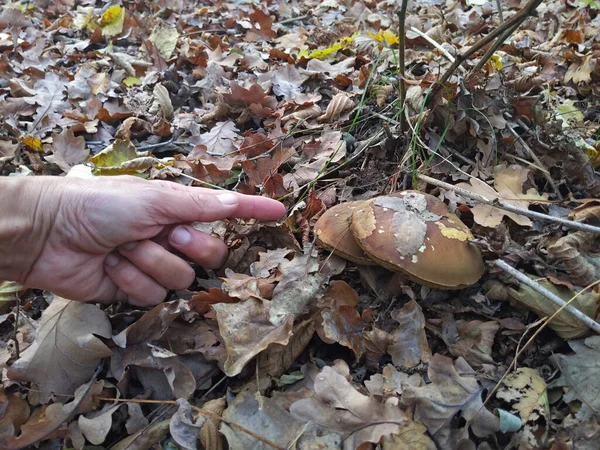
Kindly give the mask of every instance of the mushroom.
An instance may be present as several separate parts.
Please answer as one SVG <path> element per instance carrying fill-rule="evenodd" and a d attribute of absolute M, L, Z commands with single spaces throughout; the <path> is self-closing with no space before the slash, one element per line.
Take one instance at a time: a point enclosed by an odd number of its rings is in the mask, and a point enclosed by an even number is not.
<path fill-rule="evenodd" d="M 352 201 L 338 204 L 327 210 L 318 220 L 315 225 L 315 231 L 317 238 L 317 243 L 322 247 L 343 258 L 361 265 L 373 265 L 375 264 L 364 252 L 359 246 L 354 238 L 353 234 L 350 230 L 350 219 L 354 211 L 358 208 L 367 203 L 367 201 Z"/>
<path fill-rule="evenodd" d="M 479 249 L 469 242 L 473 237 L 466 225 L 462 223 L 456 215 L 449 212 L 447 206 L 436 197 L 416 191 L 404 191 L 389 195 L 377 197 L 354 209 L 351 220 L 351 228 L 357 243 L 371 259 L 389 270 L 403 273 L 415 282 L 438 289 L 460 289 L 473 284 L 479 280 L 485 270 Z"/>

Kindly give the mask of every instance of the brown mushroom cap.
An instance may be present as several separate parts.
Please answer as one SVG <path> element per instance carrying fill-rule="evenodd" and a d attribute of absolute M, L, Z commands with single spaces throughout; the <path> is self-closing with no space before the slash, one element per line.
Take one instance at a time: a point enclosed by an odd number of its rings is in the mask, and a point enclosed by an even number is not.
<path fill-rule="evenodd" d="M 352 201 L 338 204 L 329 209 L 319 218 L 314 227 L 317 238 L 317 243 L 322 247 L 345 259 L 364 265 L 373 265 L 375 264 L 364 252 L 357 243 L 350 229 L 350 219 L 354 211 L 368 202 L 366 201 Z"/>
<path fill-rule="evenodd" d="M 351 228 L 357 242 L 369 257 L 387 269 L 404 273 L 415 282 L 439 289 L 458 289 L 474 284 L 482 276 L 484 269 L 483 261 L 479 250 L 468 241 L 474 238 L 468 228 L 453 214 L 449 212 L 445 204 L 436 197 L 416 191 L 405 191 L 375 198 L 355 209 L 351 219 Z"/>

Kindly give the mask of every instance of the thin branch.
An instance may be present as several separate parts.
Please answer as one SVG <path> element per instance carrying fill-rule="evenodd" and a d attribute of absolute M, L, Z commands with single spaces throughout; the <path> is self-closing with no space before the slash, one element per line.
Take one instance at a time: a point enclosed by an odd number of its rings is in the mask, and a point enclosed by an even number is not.
<path fill-rule="evenodd" d="M 542 169 L 541 171 L 555 193 L 558 200 L 562 201 L 563 198 L 549 172 L 545 167 L 531 148 L 519 134 L 508 124 L 508 128 L 512 135 L 518 140 L 534 162 L 538 167 Z"/>
<path fill-rule="evenodd" d="M 433 87 L 430 98 L 434 99 L 457 68 L 463 64 L 470 56 L 474 54 L 497 38 L 504 34 L 506 30 L 520 25 L 528 16 L 532 15 L 537 7 L 541 4 L 543 0 L 530 0 L 528 4 L 518 13 L 512 17 L 486 36 L 472 46 L 466 51 L 458 56 L 455 61 L 447 70 L 436 85 Z"/>
<path fill-rule="evenodd" d="M 431 177 L 421 174 L 417 174 L 416 177 L 430 184 L 445 189 L 453 191 L 460 195 L 476 201 L 482 203 L 534 219 L 553 223 L 557 223 L 567 228 L 591 232 L 600 235 L 600 227 L 595 226 L 558 217 L 554 217 L 549 215 L 513 206 L 499 199 L 490 199 L 481 195 L 435 179 Z"/>
<path fill-rule="evenodd" d="M 397 14 L 399 21 L 399 79 L 398 83 L 400 106 L 403 110 L 405 107 L 406 92 L 405 71 L 405 43 L 406 39 L 405 26 L 405 22 L 408 0 L 402 0 L 401 7 Z M 400 130 L 403 131 L 404 126 L 403 122 L 404 120 L 404 116 L 402 113 L 399 118 L 400 124 Z"/>
<path fill-rule="evenodd" d="M 455 58 L 443 47 L 437 42 L 428 35 L 414 27 L 411 27 L 410 30 L 428 42 L 452 63 L 455 62 Z M 462 72 L 466 72 L 466 68 L 465 70 L 461 65 L 458 69 Z"/>
<path fill-rule="evenodd" d="M 599 334 L 600 334 L 600 324 L 595 321 L 591 318 L 583 313 L 572 305 L 568 305 L 566 302 L 556 295 L 540 285 L 519 271 L 512 267 L 502 260 L 497 260 L 493 263 L 498 267 L 511 275 L 522 283 L 528 286 L 552 302 L 560 308 L 563 308 L 592 330 Z"/>
<path fill-rule="evenodd" d="M 502 7 L 501 2 L 501 0 L 496 0 L 496 4 L 498 11 L 499 18 L 501 23 L 504 22 L 503 15 Z"/>
<path fill-rule="evenodd" d="M 518 24 L 510 28 L 505 30 L 504 32 L 488 50 L 480 60 L 476 66 L 472 69 L 471 74 L 477 73 L 492 56 L 500 47 L 518 28 L 520 24 Z"/>

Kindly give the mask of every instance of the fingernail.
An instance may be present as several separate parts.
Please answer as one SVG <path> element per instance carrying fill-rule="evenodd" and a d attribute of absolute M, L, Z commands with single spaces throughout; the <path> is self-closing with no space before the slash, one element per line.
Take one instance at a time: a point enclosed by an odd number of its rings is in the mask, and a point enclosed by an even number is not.
<path fill-rule="evenodd" d="M 118 256 L 112 253 L 105 258 L 105 264 L 110 267 L 114 267 L 115 266 L 119 263 L 120 259 Z"/>
<path fill-rule="evenodd" d="M 217 195 L 217 199 L 224 205 L 227 206 L 231 206 L 239 204 L 239 200 L 238 196 L 232 193 L 223 193 L 225 194 L 221 194 Z"/>
<path fill-rule="evenodd" d="M 187 244 L 191 241 L 192 237 L 190 233 L 186 228 L 182 227 L 178 227 L 171 233 L 171 241 L 175 244 L 179 245 L 183 245 Z"/>
<path fill-rule="evenodd" d="M 132 250 L 137 247 L 138 243 L 138 241 L 131 241 L 133 242 L 129 242 L 121 246 L 122 249 L 127 250 Z"/>

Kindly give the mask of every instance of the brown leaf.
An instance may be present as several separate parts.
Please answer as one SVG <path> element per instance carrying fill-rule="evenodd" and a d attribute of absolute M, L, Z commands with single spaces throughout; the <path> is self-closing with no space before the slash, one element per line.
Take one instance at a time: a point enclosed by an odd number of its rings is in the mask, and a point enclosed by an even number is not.
<path fill-rule="evenodd" d="M 208 450 L 223 450 L 224 446 L 224 441 L 223 437 L 219 432 L 221 421 L 214 416 L 218 417 L 222 415 L 227 405 L 226 397 L 222 397 L 217 399 L 207 401 L 202 407 L 203 410 L 211 411 L 213 414 L 207 415 L 207 419 L 200 432 L 199 438 L 203 449 Z"/>
<path fill-rule="evenodd" d="M 210 311 L 212 305 L 219 303 L 236 303 L 240 299 L 231 297 L 223 292 L 223 290 L 218 288 L 209 288 L 209 291 L 201 291 L 194 294 L 190 300 L 190 308 L 192 310 L 200 315 L 204 315 Z"/>
<path fill-rule="evenodd" d="M 316 423 L 327 430 L 332 430 L 345 436 L 345 448 L 355 449 L 365 442 L 378 443 L 382 437 L 397 434 L 409 423 L 408 417 L 404 413 L 392 399 L 385 403 L 380 402 L 374 398 L 361 394 L 342 376 L 337 373 L 331 368 L 326 366 L 317 377 L 314 385 L 316 397 L 299 400 L 290 406 L 290 411 L 295 417 Z"/>
<path fill-rule="evenodd" d="M 147 450 L 151 448 L 156 444 L 163 440 L 169 431 L 170 420 L 165 420 L 153 423 L 140 431 L 118 442 L 110 448 L 112 450 Z"/>
<path fill-rule="evenodd" d="M 197 387 L 194 375 L 188 366 L 183 362 L 182 357 L 162 348 L 145 344 L 131 345 L 124 349 L 116 348 L 110 361 L 111 372 L 116 379 L 120 381 L 128 374 L 128 380 L 136 379 L 144 389 L 151 393 L 151 399 L 158 399 L 188 398 L 193 394 Z M 206 366 L 206 372 L 210 371 L 210 366 Z"/>
<path fill-rule="evenodd" d="M 206 146 L 206 151 L 209 156 L 224 156 L 236 150 L 233 142 L 238 136 L 239 131 L 233 121 L 227 121 L 225 122 L 217 122 L 208 133 L 201 134 L 198 141 L 198 144 Z"/>
<path fill-rule="evenodd" d="M 494 184 L 497 191 L 482 181 L 476 178 L 470 178 L 470 184 L 464 183 L 459 183 L 455 186 L 463 188 L 491 199 L 499 199 L 506 203 L 524 209 L 528 209 L 530 201 L 546 201 L 549 195 L 545 194 L 540 196 L 533 187 L 523 193 L 523 186 L 529 177 L 530 171 L 516 164 L 507 167 L 502 165 L 495 167 L 496 176 Z M 486 227 L 494 228 L 500 225 L 504 216 L 509 217 L 518 224 L 522 226 L 532 226 L 530 218 L 481 203 L 471 208 L 474 216 L 474 220 L 479 224 Z"/>
<path fill-rule="evenodd" d="M 379 367 L 380 359 L 387 353 L 389 346 L 395 341 L 392 335 L 374 326 L 372 330 L 364 332 L 366 360 L 367 366 L 373 370 L 375 370 Z"/>
<path fill-rule="evenodd" d="M 335 342 L 351 349 L 354 353 L 358 361 L 364 352 L 365 346 L 363 335 L 363 331 L 365 324 L 360 315 L 356 309 L 358 302 L 358 295 L 355 290 L 343 281 L 332 280 L 319 304 L 326 305 L 321 312 L 322 322 L 317 330 L 323 341 L 329 343 Z"/>
<path fill-rule="evenodd" d="M 387 347 L 387 351 L 395 365 L 411 368 L 422 362 L 427 363 L 431 357 L 431 354 L 425 333 L 425 318 L 421 309 L 415 301 L 411 300 L 404 305 L 401 309 L 397 309 L 392 312 L 391 317 L 400 324 L 392 333 L 393 343 Z"/>
<path fill-rule="evenodd" d="M 331 122 L 334 120 L 338 119 L 341 114 L 353 108 L 354 108 L 354 102 L 349 98 L 347 94 L 343 93 L 338 93 L 333 97 L 328 105 L 325 113 L 317 118 L 318 121 L 325 122 L 323 121 Z"/>
<path fill-rule="evenodd" d="M 476 320 L 472 321 L 455 321 L 451 316 L 444 322 L 443 333 L 443 339 L 452 355 L 456 357 L 461 356 L 470 364 L 475 367 L 481 367 L 482 364 L 494 364 L 494 360 L 491 356 L 495 334 L 499 330 L 500 326 L 497 322 L 493 321 L 484 322 Z"/>
<path fill-rule="evenodd" d="M 21 430 L 21 426 L 26 423 L 30 415 L 30 404 L 18 393 L 7 394 L 3 388 L 0 388 L 0 440 L 1 440 L 5 430 L 12 430 L 13 433 L 19 434 Z"/>
<path fill-rule="evenodd" d="M 185 450 L 196 450 L 200 432 L 203 426 L 206 421 L 206 417 L 197 412 L 192 412 L 192 406 L 184 399 L 178 399 L 177 402 L 178 409 L 171 419 L 169 427 L 170 434 L 174 441 Z"/>
<path fill-rule="evenodd" d="M 181 300 L 177 301 L 160 303 L 151 310 L 142 315 L 140 319 L 113 337 L 113 341 L 121 348 L 125 348 L 129 345 L 134 345 L 154 341 L 160 338 L 170 325 L 172 321 L 179 317 L 182 313 L 191 311 L 188 302 Z"/>
<path fill-rule="evenodd" d="M 229 405 L 223 415 L 224 419 L 241 427 L 282 448 L 320 448 L 316 446 L 304 446 L 302 442 L 315 432 L 309 427 L 303 428 L 305 424 L 296 418 L 273 400 L 244 390 Z M 230 449 L 272 450 L 273 447 L 241 430 L 237 427 L 231 427 L 224 421 L 221 425 L 221 433 L 226 437 Z M 339 448 L 341 437 L 337 439 L 338 446 L 324 448 Z"/>
<path fill-rule="evenodd" d="M 430 383 L 422 387 L 406 386 L 402 396 L 402 403 L 409 405 L 415 405 L 414 419 L 425 425 L 437 444 L 443 448 L 447 448 L 450 439 L 451 427 L 450 421 L 458 412 L 464 420 L 470 421 L 470 426 L 476 436 L 485 437 L 499 430 L 498 418 L 485 408 L 479 410 L 483 403 L 482 398 L 483 389 L 475 378 L 475 374 L 469 365 L 461 357 L 453 363 L 450 358 L 437 354 L 430 359 L 428 371 Z"/>
<path fill-rule="evenodd" d="M 53 433 L 66 422 L 68 422 L 77 412 L 79 406 L 90 391 L 91 386 L 95 383 L 95 377 L 86 384 L 79 387 L 75 392 L 73 400 L 67 404 L 57 403 L 39 409 L 43 414 L 32 417 L 34 421 L 30 419 L 27 423 L 22 425 L 20 436 L 13 436 L 14 430 L 10 425 L 0 436 L 0 447 L 4 450 L 17 450 L 25 448 L 44 439 Z"/>
<path fill-rule="evenodd" d="M 258 358 L 257 367 L 258 373 L 276 377 L 281 375 L 287 371 L 301 354 L 309 343 L 315 331 L 316 324 L 314 316 L 293 326 L 291 338 L 286 345 L 271 345 L 263 352 L 259 354 Z"/>
<path fill-rule="evenodd" d="M 382 445 L 383 450 L 437 450 L 438 448 L 430 437 L 428 436 L 426 427 L 419 423 L 411 420 L 406 427 L 404 427 L 400 433 L 384 437 L 383 446 Z"/>
<path fill-rule="evenodd" d="M 44 158 L 49 162 L 57 164 L 64 172 L 68 172 L 72 166 L 85 162 L 89 156 L 89 149 L 86 149 L 85 140 L 83 136 L 75 137 L 73 130 L 69 129 L 64 129 L 62 133 L 53 136 L 53 154 Z"/>
<path fill-rule="evenodd" d="M 8 376 L 14 380 L 34 382 L 38 385 L 42 399 L 45 403 L 50 393 L 71 394 L 79 386 L 88 380 L 95 371 L 101 359 L 110 356 L 112 352 L 96 335 L 106 338 L 111 338 L 111 325 L 104 312 L 94 305 L 80 302 L 71 301 L 55 296 L 49 307 L 43 312 L 34 342 L 8 370 Z"/>
<path fill-rule="evenodd" d="M 577 231 L 566 236 L 559 238 L 555 243 L 548 247 L 548 252 L 552 259 L 561 263 L 566 273 L 568 281 L 575 285 L 580 286 L 586 286 L 594 282 L 597 278 L 595 265 L 593 264 L 594 258 L 587 254 L 588 250 L 592 249 L 597 235 L 590 232 Z"/>
<path fill-rule="evenodd" d="M 227 358 L 224 363 L 224 372 L 231 377 L 239 374 L 245 365 L 255 356 L 273 344 L 287 345 L 289 339 L 292 333 L 293 318 L 289 316 L 277 325 L 273 324 L 270 319 L 270 302 L 250 298 L 245 301 L 233 304 L 220 303 L 212 306 L 215 311 L 220 333 L 224 340 L 227 353 Z"/>
<path fill-rule="evenodd" d="M 512 298 L 521 303 L 540 317 L 546 317 L 551 316 L 556 312 L 559 307 L 542 295 L 521 282 L 518 289 L 509 288 L 509 293 Z M 582 336 L 588 332 L 589 328 L 565 309 L 555 316 L 548 326 L 564 339 L 573 339 Z M 580 295 L 569 304 L 590 317 L 595 318 L 600 307 L 600 293 L 593 290 L 588 290 Z M 547 280 L 540 280 L 536 277 L 531 275 L 525 274 L 543 287 L 567 302 L 576 294 L 566 287 L 555 285 Z"/>

